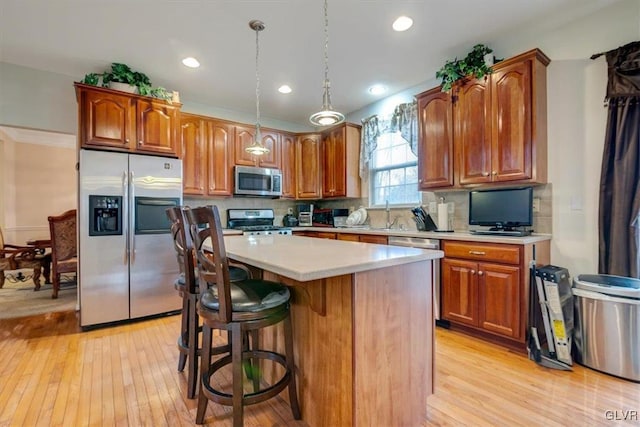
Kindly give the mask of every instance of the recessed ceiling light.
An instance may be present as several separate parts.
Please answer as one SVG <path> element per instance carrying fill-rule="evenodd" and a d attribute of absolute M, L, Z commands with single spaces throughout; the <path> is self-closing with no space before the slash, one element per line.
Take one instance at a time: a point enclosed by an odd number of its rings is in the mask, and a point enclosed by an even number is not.
<path fill-rule="evenodd" d="M 387 88 L 386 86 L 380 84 L 376 84 L 372 86 L 367 90 L 372 94 L 375 95 L 379 95 L 386 92 Z"/>
<path fill-rule="evenodd" d="M 190 68 L 198 68 L 200 65 L 199 61 L 196 58 L 192 57 L 187 57 L 182 60 L 183 65 L 184 65 Z"/>
<path fill-rule="evenodd" d="M 287 94 L 292 92 L 292 90 L 290 86 L 286 85 L 282 85 L 282 86 L 278 88 L 278 90 L 280 93 Z"/>
<path fill-rule="evenodd" d="M 399 32 L 408 30 L 413 24 L 413 20 L 410 18 L 406 16 L 399 16 L 394 22 L 392 26 L 394 30 Z"/>

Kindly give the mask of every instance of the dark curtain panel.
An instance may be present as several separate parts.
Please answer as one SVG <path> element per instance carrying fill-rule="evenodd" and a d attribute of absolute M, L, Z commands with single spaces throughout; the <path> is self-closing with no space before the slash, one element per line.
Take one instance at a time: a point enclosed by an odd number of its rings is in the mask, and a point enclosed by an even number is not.
<path fill-rule="evenodd" d="M 599 217 L 599 273 L 640 278 L 638 250 L 640 203 L 640 40 L 607 52 L 608 76 L 607 94 L 608 104 L 608 118 L 601 174 Z"/>

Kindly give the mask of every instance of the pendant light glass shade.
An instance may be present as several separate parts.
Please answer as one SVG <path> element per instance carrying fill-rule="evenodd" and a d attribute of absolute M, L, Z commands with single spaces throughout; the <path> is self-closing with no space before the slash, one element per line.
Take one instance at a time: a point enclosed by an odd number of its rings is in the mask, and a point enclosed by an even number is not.
<path fill-rule="evenodd" d="M 253 155 L 261 155 L 268 154 L 271 150 L 262 144 L 262 137 L 260 123 L 260 115 L 259 100 L 260 90 L 259 67 L 259 32 L 264 30 L 265 26 L 263 22 L 258 20 L 253 20 L 249 22 L 250 28 L 255 31 L 256 37 L 256 126 L 255 135 L 252 144 L 245 148 L 245 151 Z"/>
<path fill-rule="evenodd" d="M 324 24 L 325 40 L 324 51 L 325 73 L 324 84 L 323 103 L 321 111 L 315 113 L 310 116 L 310 122 L 316 126 L 327 126 L 341 123 L 345 119 L 344 115 L 332 109 L 330 94 L 330 83 L 328 75 L 329 71 L 328 62 L 328 42 L 329 38 L 328 33 L 328 23 L 327 0 L 324 0 Z"/>

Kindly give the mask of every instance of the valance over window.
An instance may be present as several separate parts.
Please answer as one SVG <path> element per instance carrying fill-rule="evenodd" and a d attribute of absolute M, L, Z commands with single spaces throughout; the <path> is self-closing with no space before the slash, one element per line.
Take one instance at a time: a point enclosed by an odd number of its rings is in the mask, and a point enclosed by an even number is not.
<path fill-rule="evenodd" d="M 377 138 L 384 133 L 391 132 L 400 132 L 401 136 L 409 143 L 412 152 L 417 156 L 418 146 L 417 105 L 415 101 L 413 102 L 400 104 L 396 106 L 392 115 L 387 118 L 382 118 L 378 115 L 374 115 L 368 118 L 362 120 L 361 143 L 360 151 L 359 174 L 360 178 L 365 178 L 368 174 L 370 162 L 377 145 Z"/>

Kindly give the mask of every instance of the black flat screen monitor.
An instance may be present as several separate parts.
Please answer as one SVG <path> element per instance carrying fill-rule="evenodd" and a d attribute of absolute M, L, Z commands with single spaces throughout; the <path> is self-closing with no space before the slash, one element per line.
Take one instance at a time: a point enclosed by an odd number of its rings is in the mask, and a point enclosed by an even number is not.
<path fill-rule="evenodd" d="M 533 192 L 532 186 L 523 188 L 498 189 L 486 190 L 474 190 L 469 193 L 469 225 L 487 226 L 492 227 L 490 231 L 511 230 L 515 227 L 528 226 L 532 226 L 532 214 Z"/>

